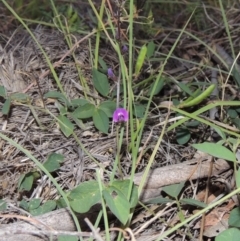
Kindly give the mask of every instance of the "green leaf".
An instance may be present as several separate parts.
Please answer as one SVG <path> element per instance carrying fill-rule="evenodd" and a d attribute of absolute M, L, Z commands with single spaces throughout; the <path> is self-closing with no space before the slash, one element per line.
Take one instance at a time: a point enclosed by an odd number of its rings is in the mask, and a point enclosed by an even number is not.
<path fill-rule="evenodd" d="M 237 65 L 235 65 L 232 71 L 232 73 L 234 80 L 237 84 L 240 88 L 240 74 L 237 67 L 235 66 Z"/>
<path fill-rule="evenodd" d="M 116 102 L 112 101 L 104 101 L 106 102 L 102 102 L 99 106 L 99 109 L 103 110 L 108 117 L 111 118 L 113 114 L 114 110 L 115 112 L 116 106 Z"/>
<path fill-rule="evenodd" d="M 109 208 L 116 217 L 120 220 L 122 224 L 126 224 L 127 221 L 130 213 L 130 204 L 127 199 L 125 195 L 119 190 L 117 188 L 110 186 L 103 190 L 103 196 Z"/>
<path fill-rule="evenodd" d="M 240 186 L 240 169 L 238 169 L 236 173 L 236 185 L 238 189 Z"/>
<path fill-rule="evenodd" d="M 4 98 L 6 98 L 6 90 L 4 86 L 0 86 L 0 96 Z"/>
<path fill-rule="evenodd" d="M 79 240 L 78 237 L 71 235 L 59 235 L 58 237 L 58 241 L 78 241 Z"/>
<path fill-rule="evenodd" d="M 215 239 L 215 241 L 235 241 L 239 240 L 240 232 L 240 230 L 236 229 L 238 228 L 231 228 L 226 230 L 225 230 L 218 235 Z"/>
<path fill-rule="evenodd" d="M 88 118 L 92 117 L 94 109 L 95 109 L 95 106 L 93 104 L 89 103 L 86 104 L 77 108 L 72 114 L 73 115 L 77 118 L 82 119 Z"/>
<path fill-rule="evenodd" d="M 144 116 L 146 109 L 146 105 L 139 104 L 135 104 L 137 105 L 134 105 L 134 115 L 138 118 L 142 118 Z"/>
<path fill-rule="evenodd" d="M 234 227 L 240 228 L 240 210 L 238 206 L 237 208 L 235 208 L 232 210 L 231 210 L 228 222 L 229 226 Z"/>
<path fill-rule="evenodd" d="M 153 95 L 155 95 L 159 94 L 159 93 L 162 89 L 164 85 L 165 79 L 162 77 L 160 78 L 159 79 L 155 88 L 154 90 L 154 87 L 155 83 L 152 83 L 149 90 L 147 94 L 147 96 L 150 96 L 153 90 Z"/>
<path fill-rule="evenodd" d="M 10 99 L 6 99 L 6 101 L 4 103 L 2 110 L 2 114 L 4 115 L 8 115 L 10 110 L 11 102 L 11 100 Z"/>
<path fill-rule="evenodd" d="M 19 206 L 25 210 L 27 210 L 28 212 L 29 208 L 29 203 L 25 200 L 24 199 L 20 201 Z"/>
<path fill-rule="evenodd" d="M 9 98 L 9 99 L 13 101 L 17 101 L 22 103 L 26 103 L 29 102 L 30 98 L 29 95 L 28 95 L 24 93 L 14 93 L 10 95 Z"/>
<path fill-rule="evenodd" d="M 18 183 L 18 187 L 20 191 L 24 190 L 29 191 L 31 190 L 33 184 L 34 178 L 34 176 L 32 172 L 28 172 L 30 173 L 24 174 L 21 175 Z"/>
<path fill-rule="evenodd" d="M 236 159 L 234 153 L 230 151 L 230 150 L 223 146 L 218 144 L 207 142 L 203 142 L 205 143 L 197 144 L 193 144 L 192 146 L 197 149 L 201 151 L 211 155 L 215 157 L 220 158 L 227 160 L 232 161 L 234 162 Z"/>
<path fill-rule="evenodd" d="M 60 154 L 54 153 L 51 154 L 49 156 L 45 163 L 44 161 L 43 167 L 44 166 L 49 172 L 53 172 L 59 169 L 60 167 L 60 163 L 62 163 L 64 159 L 64 156 Z"/>
<path fill-rule="evenodd" d="M 176 200 L 178 197 L 178 196 L 182 190 L 183 186 L 184 188 L 185 182 L 182 182 L 178 184 L 175 184 L 163 187 L 163 189 L 162 190 L 170 196 L 175 198 Z"/>
<path fill-rule="evenodd" d="M 72 113 L 69 113 L 69 115 L 80 129 L 85 130 L 86 130 L 86 127 L 81 119 L 76 118 Z"/>
<path fill-rule="evenodd" d="M 161 197 L 157 197 L 152 199 L 151 199 L 146 202 L 149 204 L 164 204 L 173 202 L 174 201 L 168 198 Z"/>
<path fill-rule="evenodd" d="M 196 97 L 192 99 L 193 98 L 188 99 L 188 100 L 181 103 L 178 107 L 181 108 L 191 107 L 196 105 L 200 103 L 204 100 L 208 98 L 207 97 L 211 95 L 211 94 L 214 90 L 217 87 L 215 86 L 217 85 L 213 84 L 211 85 L 200 94 Z"/>
<path fill-rule="evenodd" d="M 150 41 L 147 46 L 147 55 L 146 53 L 147 57 L 148 58 L 149 58 L 153 56 L 154 54 L 156 45 L 155 44 L 153 41 Z"/>
<path fill-rule="evenodd" d="M 108 133 L 109 125 L 109 119 L 105 112 L 103 110 L 99 109 L 95 109 L 94 113 L 93 114 L 93 121 L 96 128 L 102 132 L 107 134 Z"/>
<path fill-rule="evenodd" d="M 207 204 L 204 203 L 194 199 L 190 199 L 185 198 L 181 199 L 180 198 L 180 202 L 183 204 L 186 204 L 199 207 L 203 208 L 207 207 Z"/>
<path fill-rule="evenodd" d="M 223 140 L 227 140 L 225 139 L 227 138 L 225 133 L 218 127 L 217 126 L 215 127 L 214 125 L 213 129 L 217 132 L 215 133 L 219 133 L 218 134 Z"/>
<path fill-rule="evenodd" d="M 100 55 L 98 58 L 98 61 L 100 65 L 103 70 L 107 71 L 108 68 L 106 63 Z"/>
<path fill-rule="evenodd" d="M 0 211 L 3 211 L 7 209 L 7 204 L 5 200 L 1 199 L 0 200 Z"/>
<path fill-rule="evenodd" d="M 67 107 L 66 107 L 61 104 L 60 105 L 60 101 L 59 103 L 57 100 L 55 104 L 60 113 L 60 115 L 66 115 L 68 111 L 67 112 Z"/>
<path fill-rule="evenodd" d="M 184 128 L 178 128 L 176 134 L 176 139 L 178 143 L 178 144 L 183 145 L 185 144 L 190 140 L 191 136 L 191 135 L 188 129 Z"/>
<path fill-rule="evenodd" d="M 111 186 L 118 189 L 119 190 L 124 194 L 127 199 L 128 195 L 130 183 L 130 180 L 126 180 L 128 179 L 124 180 L 115 180 L 113 181 Z M 138 202 L 138 190 L 136 186 L 136 185 L 133 184 L 133 186 L 130 198 L 130 207 L 132 208 L 136 206 Z"/>
<path fill-rule="evenodd" d="M 56 201 L 52 200 L 49 200 L 44 203 L 44 204 L 37 208 L 32 210 L 30 210 L 30 213 L 34 216 L 42 215 L 43 214 L 53 211 L 56 207 Z"/>
<path fill-rule="evenodd" d="M 61 198 L 57 200 L 56 203 L 58 208 L 61 209 L 59 208 L 63 208 L 67 207 L 67 205 L 64 199 L 62 198 Z"/>
<path fill-rule="evenodd" d="M 89 103 L 86 99 L 78 98 L 80 99 L 75 99 L 71 100 L 71 106 L 76 107 L 82 106 Z"/>
<path fill-rule="evenodd" d="M 239 114 L 240 112 L 240 107 L 235 107 L 235 109 Z"/>
<path fill-rule="evenodd" d="M 68 196 L 69 200 L 70 200 L 70 204 L 74 211 L 78 212 L 79 213 L 84 213 L 88 211 L 93 205 L 100 201 L 101 197 L 101 194 L 99 190 L 99 186 L 97 182 L 95 181 L 89 181 L 82 183 L 73 189 Z"/>
<path fill-rule="evenodd" d="M 51 92 L 47 92 L 44 96 L 44 98 L 51 98 L 56 99 L 60 101 L 66 105 L 68 106 L 71 105 L 67 98 L 61 93 L 56 91 L 49 91 Z"/>
<path fill-rule="evenodd" d="M 135 68 L 135 73 L 133 73 L 137 76 L 138 76 L 142 67 L 147 53 L 147 49 L 146 45 L 143 45 L 140 50 L 136 63 Z"/>
<path fill-rule="evenodd" d="M 183 83 L 179 82 L 177 84 L 181 89 L 181 90 L 191 96 L 193 95 L 193 94 L 192 90 L 188 87 L 189 86 Z"/>
<path fill-rule="evenodd" d="M 95 88 L 101 95 L 106 96 L 108 95 L 110 88 L 109 82 L 107 76 L 104 74 L 103 74 L 96 69 L 94 67 L 92 71 L 93 79 L 93 84 Z"/>
<path fill-rule="evenodd" d="M 237 118 L 238 116 L 238 112 L 235 110 L 230 108 L 227 110 L 227 114 L 228 114 L 230 118 Z"/>
<path fill-rule="evenodd" d="M 64 116 L 60 115 L 57 118 L 60 128 L 63 133 L 66 137 L 68 137 L 73 133 L 74 127 L 74 126 L 68 118 Z"/>
<path fill-rule="evenodd" d="M 195 120 L 190 120 L 192 121 L 189 121 L 185 123 L 186 127 L 192 128 L 190 127 L 195 127 L 199 126 L 200 122 Z"/>
<path fill-rule="evenodd" d="M 29 210 L 31 210 L 35 209 L 39 207 L 41 203 L 41 199 L 39 198 L 35 198 L 37 199 L 32 199 L 29 203 Z"/>
<path fill-rule="evenodd" d="M 240 119 L 238 118 L 233 119 L 231 120 L 234 125 L 239 129 L 240 129 Z"/>

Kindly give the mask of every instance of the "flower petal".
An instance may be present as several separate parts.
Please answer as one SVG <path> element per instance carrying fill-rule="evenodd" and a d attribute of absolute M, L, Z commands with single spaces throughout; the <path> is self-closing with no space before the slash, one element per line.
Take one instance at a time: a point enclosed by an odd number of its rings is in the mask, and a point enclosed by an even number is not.
<path fill-rule="evenodd" d="M 128 115 L 128 111 L 126 109 L 122 108 L 118 108 L 114 111 L 113 116 L 113 121 L 117 123 L 121 122 L 125 122 L 128 121 L 129 117 Z"/>

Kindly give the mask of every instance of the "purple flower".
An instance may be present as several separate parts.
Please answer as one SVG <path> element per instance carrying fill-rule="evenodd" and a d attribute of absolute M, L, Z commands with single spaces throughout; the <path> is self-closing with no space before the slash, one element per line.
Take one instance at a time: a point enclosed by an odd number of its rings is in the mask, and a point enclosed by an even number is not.
<path fill-rule="evenodd" d="M 114 79 L 115 77 L 114 73 L 113 72 L 112 68 L 108 68 L 107 72 L 108 78 Z"/>
<path fill-rule="evenodd" d="M 118 108 L 114 111 L 113 116 L 113 121 L 117 123 L 126 122 L 127 122 L 129 118 L 128 113 L 128 111 L 126 109 L 122 108 Z"/>
<path fill-rule="evenodd" d="M 128 52 L 128 47 L 125 45 L 123 45 L 122 48 L 122 53 L 124 53 Z"/>

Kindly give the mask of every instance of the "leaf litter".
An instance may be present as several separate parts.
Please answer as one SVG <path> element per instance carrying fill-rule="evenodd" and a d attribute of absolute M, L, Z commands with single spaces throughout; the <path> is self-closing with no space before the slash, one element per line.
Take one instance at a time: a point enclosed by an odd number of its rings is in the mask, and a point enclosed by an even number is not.
<path fill-rule="evenodd" d="M 61 184 L 62 188 L 67 191 L 72 189 L 81 182 L 95 179 L 95 170 L 99 166 L 80 150 L 72 137 L 66 138 L 62 133 L 53 118 L 47 114 L 35 108 L 36 113 L 42 126 L 47 127 L 45 130 L 41 129 L 27 106 L 17 102 L 12 104 L 10 115 L 6 117 L 0 114 L 1 132 L 19 143 L 33 154 L 42 164 L 51 153 L 56 152 L 64 156 L 64 161 L 55 175 L 57 182 Z M 4 86 L 8 93 L 21 92 L 26 92 L 32 100 L 31 105 L 36 108 L 41 98 L 34 76 L 45 76 L 38 79 L 42 94 L 58 89 L 51 74 L 43 75 L 49 68 L 46 63 L 41 52 L 25 30 L 21 28 L 7 36 L 7 40 L 1 40 L 0 45 L 1 54 L 0 79 L 0 85 Z M 199 79 L 208 78 L 211 68 L 204 68 L 204 64 L 217 62 L 222 68 L 222 77 L 227 75 L 226 71 L 230 65 L 225 66 L 217 59 L 212 60 L 209 56 L 214 54 L 206 47 L 208 41 L 215 41 L 227 52 L 231 52 L 228 41 L 222 35 L 222 29 L 214 25 L 209 37 L 209 29 L 200 33 L 194 33 L 205 42 L 205 46 L 201 43 L 187 34 L 184 34 L 182 39 L 176 50 L 175 56 L 169 60 L 165 70 L 168 74 L 186 84 L 194 78 Z M 1 153 L 0 157 L 1 163 L 0 190 L 1 196 L 18 208 L 18 203 L 23 197 L 28 200 L 39 197 L 44 201 L 58 199 L 59 195 L 52 184 L 43 176 L 35 183 L 32 191 L 23 193 L 18 191 L 18 182 L 21 175 L 34 170 L 35 165 L 22 153 L 4 140 L 0 140 Z M 116 150 L 115 134 L 107 136 L 99 132 L 94 128 L 93 124 L 90 120 L 84 124 L 84 128 L 76 130 L 76 134 L 90 154 L 100 162 L 107 170 L 112 171 Z M 131 228 L 137 232 L 144 222 L 149 221 L 149 226 L 139 232 L 137 240 L 154 240 L 156 233 L 164 229 L 168 222 L 174 223 L 179 221 L 176 206 L 164 212 L 159 211 L 163 206 L 159 205 L 159 209 L 152 203 L 153 209 L 144 215 L 144 209 L 138 208 L 135 221 Z M 195 151 L 189 146 L 177 144 L 174 131 L 165 135 L 164 141 L 160 147 L 153 163 L 152 170 L 163 167 L 175 165 L 185 161 L 192 160 Z M 46 52 L 52 63 L 57 63 L 68 50 L 64 37 L 59 31 L 40 26 L 36 26 L 32 31 Z M 55 69 L 60 77 L 61 82 L 68 99 L 84 98 L 84 89 L 79 83 L 77 70 L 71 56 L 67 56 Z M 91 65 L 88 42 L 84 40 L 74 51 L 83 75 L 91 88 L 90 93 L 95 93 L 91 84 Z M 161 48 L 156 53 L 157 58 L 166 55 L 172 43 L 176 40 L 178 33 L 167 28 L 155 38 L 161 42 Z M 156 127 L 153 132 L 146 150 L 137 168 L 137 173 L 143 171 L 147 164 L 148 160 L 161 132 L 161 127 Z M 161 94 L 154 97 L 155 102 L 167 101 L 170 95 L 178 93 L 180 88 L 170 82 L 164 86 Z M 149 116 L 141 142 L 143 147 L 149 135 L 151 127 L 160 123 L 152 112 Z M 103 45 L 100 50 L 100 56 L 106 56 L 105 61 L 109 64 L 118 62 L 117 57 L 112 54 L 108 47 Z M 197 183 L 193 182 L 184 192 L 184 196 L 191 196 L 200 188 L 204 188 L 205 184 L 204 178 Z M 123 150 L 122 157 L 122 165 L 125 175 L 129 175 L 131 168 L 131 157 Z M 232 8 L 226 13 L 231 25 L 238 24 L 240 14 L 236 9 Z M 191 142 L 199 143 L 199 132 L 206 131 L 204 125 L 192 130 Z M 48 100 L 47 105 L 52 114 L 56 116 L 59 114 L 55 101 Z M 238 48 L 238 32 L 233 32 L 233 38 L 234 48 Z M 183 229 L 177 234 L 173 235 L 171 240 L 178 240 L 179 236 L 183 236 L 186 230 Z M 208 227 L 216 224 L 210 216 L 206 216 Z M 159 213 L 160 221 L 151 220 L 153 213 Z M 11 207 L 4 213 L 13 213 L 18 212 L 15 208 Z M 215 18 L 220 14 L 216 9 L 210 15 Z M 231 210 L 233 206 L 226 205 L 226 212 Z M 229 86 L 228 95 L 235 94 Z M 167 113 L 162 112 L 161 117 L 163 121 Z M 75 39 L 81 39 L 82 35 L 75 35 Z M 186 215 L 192 212 L 186 209 Z M 222 207 L 214 208 L 215 212 Z M 103 97 L 96 95 L 99 100 Z M 179 21 L 176 25 L 182 26 Z M 192 228 L 197 224 L 192 223 Z M 2 223 L 8 223 L 4 219 Z M 125 141 L 129 138 L 125 136 Z M 185 240 L 189 240 L 188 236 Z"/>

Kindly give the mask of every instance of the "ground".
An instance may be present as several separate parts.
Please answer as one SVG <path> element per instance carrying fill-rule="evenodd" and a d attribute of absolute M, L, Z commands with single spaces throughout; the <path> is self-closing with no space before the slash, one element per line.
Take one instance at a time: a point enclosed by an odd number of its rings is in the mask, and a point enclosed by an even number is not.
<path fill-rule="evenodd" d="M 137 3 L 138 9 L 131 10 L 128 3 L 107 1 L 103 4 L 96 2 L 96 8 L 89 2 L 36 1 L 23 3 L 13 0 L 8 2 L 2 1 L 0 7 L 2 22 L 0 40 L 0 129 L 0 196 L 2 200 L 1 217 L 2 232 L 0 240 L 40 240 L 48 240 L 50 236 L 46 226 L 55 230 L 54 235 L 74 235 L 76 222 L 66 208 L 63 198 L 68 199 L 74 211 L 85 210 L 78 218 L 81 226 L 87 234 L 87 240 L 92 235 L 97 240 L 117 240 L 117 234 L 123 232 L 119 239 L 146 240 L 213 240 L 219 233 L 230 230 L 231 216 L 237 207 L 238 169 L 236 160 L 239 134 L 239 77 L 240 69 L 238 65 L 240 22 L 239 5 L 233 1 L 176 2 L 172 3 L 157 2 Z M 118 103 L 118 91 L 120 105 L 129 111 L 129 120 L 123 123 L 114 123 L 112 115 Z M 22 226 L 21 231 L 14 226 L 16 221 L 26 220 L 31 224 L 39 214 L 45 226 L 42 230 L 30 230 L 32 226 Z M 138 205 L 131 206 L 133 201 L 128 197 L 128 188 L 133 181 L 136 185 L 134 190 L 140 192 Z M 104 217 L 97 225 L 101 231 L 84 222 L 85 215 L 94 223 L 101 209 Z M 100 197 L 108 207 L 108 214 L 104 213 Z M 47 234 L 46 239 L 30 236 L 31 232 L 37 235 Z M 203 208 L 210 204 L 207 212 L 195 214 Z M 108 217 L 109 228 L 103 221 Z M 99 195 L 99 200 L 94 203 L 94 198 Z M 61 240 L 71 240 L 63 236 Z M 76 189 L 83 184 L 81 191 Z M 224 199 L 225 194 L 231 195 Z M 69 225 L 63 220 L 69 220 Z"/>

